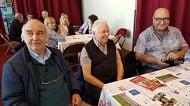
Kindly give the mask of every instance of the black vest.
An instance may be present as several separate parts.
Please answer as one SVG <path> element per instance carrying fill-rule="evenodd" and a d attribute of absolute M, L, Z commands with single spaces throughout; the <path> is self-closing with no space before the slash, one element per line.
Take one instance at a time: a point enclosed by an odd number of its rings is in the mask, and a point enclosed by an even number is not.
<path fill-rule="evenodd" d="M 91 74 L 97 78 L 98 79 L 105 83 L 112 82 L 117 80 L 117 74 L 116 57 L 116 48 L 114 42 L 112 40 L 108 40 L 107 45 L 107 55 L 102 52 L 95 44 L 93 40 L 90 41 L 90 42 L 85 45 L 85 47 L 89 56 L 92 61 Z"/>

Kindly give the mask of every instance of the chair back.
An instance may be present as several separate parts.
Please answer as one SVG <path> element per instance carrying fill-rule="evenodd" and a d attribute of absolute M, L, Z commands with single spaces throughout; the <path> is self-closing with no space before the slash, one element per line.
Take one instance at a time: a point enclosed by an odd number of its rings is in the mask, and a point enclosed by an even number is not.
<path fill-rule="evenodd" d="M 80 53 L 82 49 L 85 44 L 86 43 L 80 42 L 75 43 L 71 44 L 64 48 L 64 49 L 63 53 L 64 57 L 73 56 L 71 55 L 76 55 L 77 54 L 78 56 L 79 51 Z"/>
<path fill-rule="evenodd" d="M 136 60 L 135 56 L 135 52 L 131 51 L 129 53 L 125 55 L 123 64 L 124 66 L 124 78 L 127 78 L 142 74 L 143 68 L 143 67 L 140 61 Z"/>
<path fill-rule="evenodd" d="M 9 39 L 2 34 L 0 33 L 1 38 L 5 41 L 5 43 L 9 42 Z"/>
<path fill-rule="evenodd" d="M 125 28 L 122 28 L 118 29 L 118 30 L 116 34 L 117 35 L 124 37 L 128 36 L 127 35 L 128 30 Z"/>
<path fill-rule="evenodd" d="M 116 38 L 115 43 L 115 44 L 119 41 L 121 37 L 125 37 L 124 38 L 128 36 L 128 30 L 125 28 L 119 28 L 115 35 Z M 125 39 L 124 39 L 121 45 L 122 48 L 125 41 Z"/>
<path fill-rule="evenodd" d="M 74 71 L 72 72 L 77 72 L 77 68 L 79 64 L 79 53 L 80 53 L 82 49 L 85 44 L 86 43 L 80 42 L 76 43 L 74 43 L 64 48 L 63 55 L 64 57 L 69 63 L 70 68 Z"/>
<path fill-rule="evenodd" d="M 5 43 L 0 46 L 8 46 L 4 54 L 5 56 L 7 54 L 10 49 L 14 54 L 14 42 L 10 41 L 8 35 L 7 37 L 0 33 L 0 37 L 4 40 Z"/>
<path fill-rule="evenodd" d="M 73 26 L 73 28 L 74 32 L 78 31 L 80 27 L 81 26 Z"/>

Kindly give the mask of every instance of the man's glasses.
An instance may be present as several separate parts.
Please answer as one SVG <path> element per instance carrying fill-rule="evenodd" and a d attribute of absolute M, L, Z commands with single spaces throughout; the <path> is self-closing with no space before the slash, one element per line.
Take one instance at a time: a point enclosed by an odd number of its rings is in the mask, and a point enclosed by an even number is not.
<path fill-rule="evenodd" d="M 43 79 L 41 84 L 43 85 L 46 85 L 57 82 L 58 80 L 59 82 L 60 77 L 59 75 L 56 79 L 44 81 Z"/>
<path fill-rule="evenodd" d="M 44 79 L 41 75 L 40 77 L 42 86 L 43 85 L 46 85 L 54 83 L 60 80 L 61 77 L 60 76 L 58 71 L 56 71 L 56 76 L 52 79 L 51 80 L 47 78 L 47 76 L 44 77 Z"/>
<path fill-rule="evenodd" d="M 170 18 L 153 18 L 158 22 L 163 22 L 161 21 L 165 22 L 169 22 Z"/>

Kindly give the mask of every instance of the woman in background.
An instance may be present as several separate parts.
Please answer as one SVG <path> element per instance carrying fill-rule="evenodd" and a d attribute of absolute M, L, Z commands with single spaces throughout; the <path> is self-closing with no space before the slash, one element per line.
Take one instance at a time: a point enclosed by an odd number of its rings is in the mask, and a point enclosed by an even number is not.
<path fill-rule="evenodd" d="M 63 33 L 65 35 L 74 35 L 75 33 L 73 29 L 73 26 L 70 24 L 67 14 L 62 13 L 59 21 L 61 22 L 59 22 L 58 31 L 59 29 L 58 33 Z M 59 32 L 59 31 L 63 31 L 64 32 Z"/>
<path fill-rule="evenodd" d="M 93 14 L 88 17 L 88 21 L 85 22 L 79 29 L 78 33 L 76 34 L 91 34 L 92 32 L 92 26 L 95 21 L 99 19 L 98 18 L 95 14 Z"/>
<path fill-rule="evenodd" d="M 44 23 L 47 29 L 49 36 L 49 40 L 46 45 L 50 47 L 52 47 L 57 48 L 58 42 L 64 41 L 64 38 L 65 34 L 63 30 L 64 29 L 59 28 L 61 29 L 58 29 L 58 32 L 55 32 L 56 24 L 55 19 L 52 17 L 46 17 L 44 21 Z"/>

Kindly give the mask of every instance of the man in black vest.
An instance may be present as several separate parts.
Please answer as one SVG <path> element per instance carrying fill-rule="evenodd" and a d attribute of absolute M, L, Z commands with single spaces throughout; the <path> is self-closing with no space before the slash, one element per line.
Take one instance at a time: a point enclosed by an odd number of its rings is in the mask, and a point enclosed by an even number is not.
<path fill-rule="evenodd" d="M 121 80 L 123 77 L 123 65 L 118 50 L 117 50 L 113 41 L 108 39 L 109 37 L 109 27 L 106 21 L 100 20 L 96 20 L 92 27 L 92 29 L 93 39 L 86 44 L 81 53 L 80 62 L 81 63 L 84 77 L 86 90 L 88 101 L 91 105 L 96 106 L 97 106 L 101 91 L 102 88 L 105 83 L 114 82 L 112 81 Z"/>

